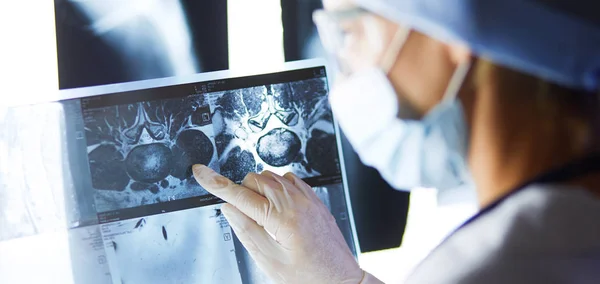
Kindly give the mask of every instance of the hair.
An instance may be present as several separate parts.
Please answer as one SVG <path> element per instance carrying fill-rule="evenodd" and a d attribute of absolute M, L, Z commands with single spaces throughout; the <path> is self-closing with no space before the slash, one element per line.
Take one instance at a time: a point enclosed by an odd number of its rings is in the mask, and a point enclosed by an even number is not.
<path fill-rule="evenodd" d="M 593 93 L 588 91 L 565 87 L 552 82 L 505 67 L 496 64 L 484 58 L 480 58 L 476 61 L 474 82 L 475 88 L 493 83 L 496 91 L 502 94 L 502 100 L 513 103 L 529 103 L 534 106 L 532 113 L 541 117 L 548 122 L 540 127 L 555 128 L 562 124 L 573 138 L 577 139 L 576 143 L 589 150 L 598 148 L 600 133 L 600 92 Z"/>

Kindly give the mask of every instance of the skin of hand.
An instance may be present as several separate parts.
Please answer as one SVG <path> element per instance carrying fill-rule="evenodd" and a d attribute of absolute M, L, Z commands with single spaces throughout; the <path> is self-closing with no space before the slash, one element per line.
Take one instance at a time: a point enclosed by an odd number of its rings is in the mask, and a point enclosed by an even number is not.
<path fill-rule="evenodd" d="M 266 170 L 262 174 L 249 173 L 240 186 L 203 165 L 195 165 L 193 168 L 194 176 L 198 183 L 211 193 L 227 202 L 221 209 L 236 234 L 260 269 L 276 283 L 383 283 L 361 269 L 348 247 L 343 236 L 338 227 L 334 218 L 309 185 L 290 172 L 282 177 Z"/>

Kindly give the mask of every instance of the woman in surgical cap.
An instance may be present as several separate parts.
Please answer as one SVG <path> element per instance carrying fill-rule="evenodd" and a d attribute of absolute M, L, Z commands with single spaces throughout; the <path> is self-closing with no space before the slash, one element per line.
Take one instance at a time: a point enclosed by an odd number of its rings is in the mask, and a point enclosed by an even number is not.
<path fill-rule="evenodd" d="M 408 277 L 407 283 L 600 283 L 600 18 L 598 1 L 553 0 L 325 0 L 325 9 L 313 15 L 323 42 L 339 69 L 339 76 L 329 96 L 332 108 L 341 126 L 364 162 L 377 168 L 387 180 L 397 188 L 424 186 L 445 189 L 471 181 L 475 186 L 481 211 L 461 226 L 438 246 Z M 250 175 L 239 186 L 200 165 L 194 167 L 195 177 L 206 189 L 228 202 L 222 209 L 234 230 L 260 268 L 276 283 L 382 283 L 361 269 L 350 252 L 333 218 L 308 185 L 292 174 L 281 176 L 268 172 Z"/>

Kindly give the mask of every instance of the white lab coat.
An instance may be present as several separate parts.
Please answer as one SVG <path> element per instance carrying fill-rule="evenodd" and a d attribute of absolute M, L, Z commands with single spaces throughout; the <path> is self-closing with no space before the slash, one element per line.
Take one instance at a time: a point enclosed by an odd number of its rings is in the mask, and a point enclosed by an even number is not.
<path fill-rule="evenodd" d="M 509 197 L 497 206 L 457 231 L 440 244 L 414 271 L 405 282 L 422 284 L 431 283 L 529 283 L 600 283 L 600 198 L 580 188 L 554 185 L 534 185 L 525 188 Z"/>

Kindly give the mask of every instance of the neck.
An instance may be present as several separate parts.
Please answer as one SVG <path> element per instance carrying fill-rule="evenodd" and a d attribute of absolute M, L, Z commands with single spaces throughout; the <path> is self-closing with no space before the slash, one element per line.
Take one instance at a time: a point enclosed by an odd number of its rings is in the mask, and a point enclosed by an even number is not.
<path fill-rule="evenodd" d="M 492 88 L 479 90 L 473 105 L 469 162 L 478 190 L 478 195 L 480 206 L 484 207 L 504 196 L 523 184 L 542 174 L 581 157 L 586 154 L 583 147 L 579 146 L 578 140 L 573 137 L 572 129 L 561 123 L 561 119 L 551 119 L 535 111 L 535 101 L 520 100 L 516 103 L 512 103 L 494 93 Z"/>

